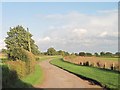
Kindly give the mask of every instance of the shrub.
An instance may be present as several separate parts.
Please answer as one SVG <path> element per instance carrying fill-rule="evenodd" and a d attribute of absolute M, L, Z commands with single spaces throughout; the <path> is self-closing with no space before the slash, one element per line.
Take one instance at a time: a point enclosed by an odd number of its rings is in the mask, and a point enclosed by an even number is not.
<path fill-rule="evenodd" d="M 12 86 L 18 77 L 17 76 L 17 75 L 16 71 L 12 70 L 9 69 L 7 65 L 3 65 L 2 68 L 2 86 L 3 88 L 12 87 L 11 84 Z"/>
<path fill-rule="evenodd" d="M 11 70 L 15 70 L 17 72 L 19 78 L 25 77 L 23 77 L 29 74 L 34 71 L 35 68 L 35 63 L 37 62 L 35 61 L 35 56 L 31 52 L 29 52 L 23 49 L 21 49 L 23 53 L 22 54 L 21 56 L 19 56 L 22 59 L 22 57 L 23 57 L 23 60 L 10 61 L 6 63 L 9 67 Z M 24 55 L 23 54 L 24 54 Z M 23 55 L 23 56 L 22 56 Z"/>
<path fill-rule="evenodd" d="M 25 50 L 26 51 L 24 51 L 27 58 L 26 62 L 27 74 L 28 74 L 34 71 L 35 69 L 36 59 L 34 55 L 34 54 L 31 53 Z"/>
<path fill-rule="evenodd" d="M 11 61 L 7 62 L 7 64 L 10 70 L 16 71 L 16 73 L 17 73 L 19 78 L 21 78 L 25 76 L 26 76 L 26 72 L 27 70 L 25 62 L 18 60 L 16 61 Z"/>

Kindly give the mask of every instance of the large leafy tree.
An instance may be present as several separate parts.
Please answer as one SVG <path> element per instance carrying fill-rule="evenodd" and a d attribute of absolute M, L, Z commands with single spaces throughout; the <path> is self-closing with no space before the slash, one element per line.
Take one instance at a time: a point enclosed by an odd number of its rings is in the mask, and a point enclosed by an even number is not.
<path fill-rule="evenodd" d="M 38 46 L 36 45 L 34 40 L 32 38 L 32 34 L 26 30 L 21 26 L 17 25 L 19 26 L 13 27 L 15 28 L 10 28 L 10 30 L 11 31 L 7 32 L 8 37 L 6 37 L 5 41 L 8 52 L 8 54 L 10 57 L 14 57 L 14 53 L 18 50 L 15 48 L 22 48 L 31 52 L 34 54 L 39 54 Z"/>
<path fill-rule="evenodd" d="M 57 53 L 55 49 L 51 47 L 51 48 L 48 49 L 47 52 L 48 55 L 56 55 Z"/>

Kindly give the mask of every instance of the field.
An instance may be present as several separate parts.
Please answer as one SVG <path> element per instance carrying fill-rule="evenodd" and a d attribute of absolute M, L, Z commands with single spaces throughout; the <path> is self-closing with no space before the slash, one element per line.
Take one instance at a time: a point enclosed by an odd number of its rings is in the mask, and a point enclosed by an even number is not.
<path fill-rule="evenodd" d="M 103 57 L 88 57 L 74 56 L 67 56 L 65 57 L 64 58 L 65 62 L 66 61 L 80 65 L 82 65 L 87 62 L 88 62 L 89 66 L 99 67 L 102 68 L 111 69 L 111 67 L 115 67 L 116 70 L 119 70 L 118 58 L 111 58 L 105 57 L 107 58 Z"/>
<path fill-rule="evenodd" d="M 119 58 L 115 57 L 114 58 L 110 57 L 112 58 L 106 57 L 97 57 L 97 59 L 104 60 L 114 61 L 118 61 Z"/>
<path fill-rule="evenodd" d="M 118 88 L 118 76 L 119 74 L 118 73 L 106 70 L 92 67 L 84 66 L 80 66 L 67 62 L 64 61 L 59 58 L 57 59 L 55 59 L 50 62 L 50 63 L 66 70 L 78 75 L 88 78 L 95 80 L 100 83 L 101 83 L 102 86 L 106 86 L 108 88 Z"/>

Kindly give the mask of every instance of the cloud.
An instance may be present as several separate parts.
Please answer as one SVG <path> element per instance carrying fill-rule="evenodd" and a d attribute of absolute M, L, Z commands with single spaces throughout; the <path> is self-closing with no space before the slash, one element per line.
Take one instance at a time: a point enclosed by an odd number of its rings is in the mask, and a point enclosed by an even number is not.
<path fill-rule="evenodd" d="M 106 32 L 102 32 L 100 35 L 100 37 L 105 37 L 108 33 L 105 31 Z"/>
<path fill-rule="evenodd" d="M 118 42 L 117 43 L 118 31 L 118 14 L 117 10 L 111 10 L 107 11 L 98 11 L 98 13 L 97 15 L 93 15 L 85 14 L 77 12 L 72 12 L 64 14 L 58 14 L 40 15 L 42 16 L 42 20 L 44 20 L 44 22 L 49 22 L 48 27 L 47 25 L 48 29 L 47 32 L 40 38 L 38 44 L 41 49 L 41 50 L 45 50 L 51 46 L 52 46 L 59 50 L 60 49 L 61 49 L 72 52 L 86 51 L 92 51 L 90 52 L 99 51 L 103 51 L 101 50 L 107 51 L 112 50 L 110 51 L 115 51 L 119 48 L 117 48 Z"/>

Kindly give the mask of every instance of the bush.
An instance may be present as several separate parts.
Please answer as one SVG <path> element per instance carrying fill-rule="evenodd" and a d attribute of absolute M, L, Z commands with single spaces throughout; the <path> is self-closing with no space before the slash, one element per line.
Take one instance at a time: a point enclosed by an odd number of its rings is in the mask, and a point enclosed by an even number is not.
<path fill-rule="evenodd" d="M 10 70 L 16 71 L 16 73 L 17 73 L 19 78 L 21 78 L 27 75 L 26 71 L 27 71 L 26 65 L 25 62 L 24 62 L 20 60 L 16 60 L 18 61 L 11 61 L 7 62 L 7 64 Z"/>
<path fill-rule="evenodd" d="M 6 63 L 9 67 L 11 70 L 15 70 L 17 73 L 19 78 L 21 78 L 29 74 L 35 70 L 35 66 L 36 60 L 35 62 L 35 57 L 32 53 L 27 51 L 23 49 L 22 48 L 20 52 L 22 52 L 22 53 L 19 57 L 20 59 L 15 61 L 10 61 Z M 20 60 L 21 58 L 23 60 Z"/>
<path fill-rule="evenodd" d="M 11 70 L 6 66 L 8 65 L 3 65 L 2 68 L 2 85 L 3 89 L 5 87 L 12 87 L 11 84 L 12 86 L 18 77 L 17 76 L 17 75 L 16 71 L 12 70 Z"/>
<path fill-rule="evenodd" d="M 35 69 L 36 59 L 34 55 L 34 54 L 31 53 L 25 50 L 24 51 L 27 58 L 26 62 L 27 74 L 28 74 L 34 71 Z"/>

